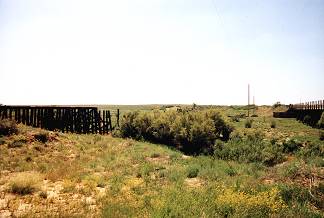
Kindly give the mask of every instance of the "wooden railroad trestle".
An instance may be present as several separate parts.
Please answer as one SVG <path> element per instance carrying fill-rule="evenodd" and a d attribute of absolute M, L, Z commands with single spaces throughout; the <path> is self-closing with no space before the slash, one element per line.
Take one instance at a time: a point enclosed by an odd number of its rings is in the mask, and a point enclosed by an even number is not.
<path fill-rule="evenodd" d="M 321 116 L 324 111 L 324 100 L 320 100 L 318 101 L 314 101 L 298 104 L 293 104 L 289 105 L 289 107 L 287 111 L 283 112 L 273 112 L 273 117 L 280 118 L 295 118 L 300 121 L 306 122 L 311 126 L 316 126 L 317 123 Z M 308 116 L 308 119 L 305 119 L 306 116 Z"/>
<path fill-rule="evenodd" d="M 113 126 L 112 121 L 112 114 L 110 110 L 100 110 L 96 107 L 85 107 L 51 106 L 10 106 L 2 105 L 0 108 L 0 119 L 11 119 L 16 121 L 16 122 L 35 127 L 51 130 L 58 130 L 64 132 L 81 133 L 85 134 L 92 133 L 106 134 L 110 132 L 117 126 L 119 126 L 119 108 L 115 114 L 117 119 Z"/>

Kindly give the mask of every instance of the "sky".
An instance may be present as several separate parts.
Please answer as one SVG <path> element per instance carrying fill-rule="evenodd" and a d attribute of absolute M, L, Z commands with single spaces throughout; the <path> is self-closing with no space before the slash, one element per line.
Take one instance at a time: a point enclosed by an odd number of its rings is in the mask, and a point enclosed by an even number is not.
<path fill-rule="evenodd" d="M 271 105 L 278 101 L 288 104 L 324 99 L 324 0 L 121 0 L 0 0 L 0 104 L 188 104 L 247 105 L 247 85 L 251 85 L 251 100 L 255 95 L 255 103 L 259 105 Z"/>

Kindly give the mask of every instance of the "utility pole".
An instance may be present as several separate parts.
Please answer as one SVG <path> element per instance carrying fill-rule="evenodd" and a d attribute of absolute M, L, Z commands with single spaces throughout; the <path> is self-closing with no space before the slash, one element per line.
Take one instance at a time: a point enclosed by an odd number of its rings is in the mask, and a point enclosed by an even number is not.
<path fill-rule="evenodd" d="M 255 102 L 255 96 L 253 96 L 253 115 L 255 115 L 255 107 L 256 109 Z"/>
<path fill-rule="evenodd" d="M 250 84 L 248 84 L 248 118 L 250 115 L 249 116 L 250 103 Z"/>

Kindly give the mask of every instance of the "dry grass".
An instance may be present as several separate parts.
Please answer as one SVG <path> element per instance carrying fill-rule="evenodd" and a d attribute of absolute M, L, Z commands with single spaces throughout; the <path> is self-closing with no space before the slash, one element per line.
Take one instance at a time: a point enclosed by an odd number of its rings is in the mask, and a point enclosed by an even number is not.
<path fill-rule="evenodd" d="M 21 173 L 17 173 L 14 177 L 10 179 L 10 183 L 9 184 L 11 192 L 17 194 L 24 195 L 31 194 L 39 189 L 40 185 L 40 183 L 42 180 L 42 175 L 37 172 L 19 172 Z"/>

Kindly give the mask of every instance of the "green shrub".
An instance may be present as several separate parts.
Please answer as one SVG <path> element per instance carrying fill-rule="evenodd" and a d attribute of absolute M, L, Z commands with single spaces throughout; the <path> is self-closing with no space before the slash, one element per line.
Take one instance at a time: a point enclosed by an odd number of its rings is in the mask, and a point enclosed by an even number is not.
<path fill-rule="evenodd" d="M 321 117 L 318 122 L 318 127 L 320 128 L 324 128 L 324 111 L 321 115 Z"/>
<path fill-rule="evenodd" d="M 323 157 L 324 155 L 324 144 L 322 143 L 314 143 L 314 142 L 307 145 L 298 151 L 298 154 L 303 157 L 317 157 L 315 156 Z"/>
<path fill-rule="evenodd" d="M 317 187 L 315 187 L 315 192 L 323 195 L 324 193 L 324 182 L 323 181 L 319 183 Z"/>
<path fill-rule="evenodd" d="M 311 123 L 311 119 L 312 119 L 310 115 L 306 115 L 303 119 L 303 123 L 306 124 L 310 124 Z"/>
<path fill-rule="evenodd" d="M 197 177 L 199 172 L 199 168 L 196 166 L 190 166 L 187 170 L 187 177 L 189 178 L 193 178 Z"/>
<path fill-rule="evenodd" d="M 283 151 L 286 153 L 294 153 L 299 150 L 302 146 L 302 143 L 296 139 L 287 139 L 283 144 Z"/>
<path fill-rule="evenodd" d="M 239 122 L 240 120 L 240 116 L 238 115 L 234 115 L 236 116 L 232 116 L 231 119 L 233 122 Z"/>
<path fill-rule="evenodd" d="M 139 140 L 143 140 L 170 145 L 180 148 L 184 152 L 192 154 L 205 153 L 211 153 L 213 145 L 216 139 L 224 140 L 224 141 L 228 140 L 233 128 L 226 123 L 218 112 L 211 110 L 198 111 L 198 110 L 186 112 L 168 111 L 165 112 L 156 110 L 149 112 L 132 112 L 125 114 L 121 121 L 120 134 L 123 138 L 130 137 Z"/>
<path fill-rule="evenodd" d="M 318 195 L 315 195 L 317 190 L 312 194 L 310 192 L 308 188 L 305 188 L 301 186 L 293 185 L 289 185 L 283 184 L 279 186 L 282 199 L 288 204 L 292 203 L 297 202 L 302 205 L 306 205 L 310 203 L 314 205 L 319 208 L 323 207 L 323 203 Z"/>
<path fill-rule="evenodd" d="M 0 137 L 0 145 L 1 145 L 5 144 L 6 140 L 4 138 Z"/>
<path fill-rule="evenodd" d="M 237 175 L 237 171 L 231 166 L 230 166 L 226 168 L 225 169 L 225 173 L 230 176 L 234 176 Z"/>
<path fill-rule="evenodd" d="M 18 129 L 15 121 L 7 119 L 0 119 L 0 135 L 7 136 L 18 133 Z"/>
<path fill-rule="evenodd" d="M 245 122 L 245 128 L 251 128 L 252 126 L 252 124 L 253 120 L 251 119 L 247 119 Z"/>
<path fill-rule="evenodd" d="M 271 127 L 272 128 L 276 128 L 276 121 L 275 120 L 271 120 L 270 128 Z"/>
<path fill-rule="evenodd" d="M 34 137 L 37 141 L 44 143 L 47 143 L 45 142 L 49 141 L 50 135 L 49 137 L 49 132 L 43 131 L 40 132 L 35 134 Z"/>
<path fill-rule="evenodd" d="M 283 147 L 277 144 L 273 145 L 269 142 L 262 139 L 264 138 L 259 134 L 255 132 L 255 135 L 248 136 L 247 139 L 235 138 L 232 139 L 226 143 L 217 143 L 214 147 L 214 157 L 225 160 L 233 160 L 246 163 L 253 162 L 260 162 L 266 165 L 273 165 L 282 162 L 284 159 L 283 151 Z"/>
<path fill-rule="evenodd" d="M 293 163 L 290 163 L 282 168 L 282 174 L 284 177 L 295 178 L 298 174 L 300 170 L 301 166 L 300 167 L 300 163 L 296 162 L 291 162 Z"/>
<path fill-rule="evenodd" d="M 324 131 L 320 131 L 319 134 L 319 139 L 322 141 L 324 141 Z"/>

